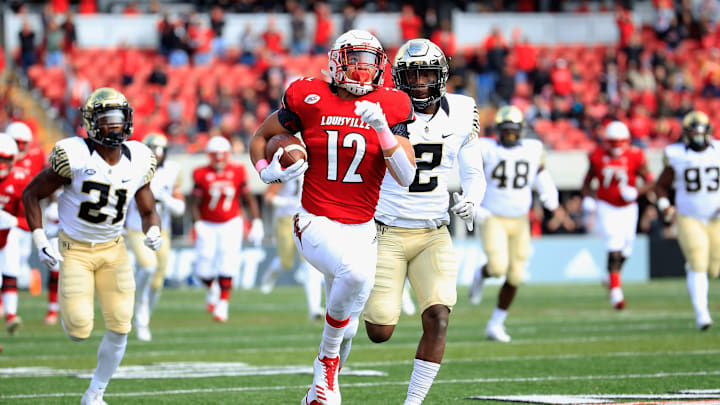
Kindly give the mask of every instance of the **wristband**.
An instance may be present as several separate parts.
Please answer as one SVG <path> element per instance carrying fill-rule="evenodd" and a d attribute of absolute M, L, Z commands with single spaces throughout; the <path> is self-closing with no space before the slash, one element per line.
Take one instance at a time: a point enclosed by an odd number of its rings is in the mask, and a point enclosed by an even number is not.
<path fill-rule="evenodd" d="M 261 159 L 255 163 L 255 168 L 258 173 L 268 166 L 269 166 L 269 162 L 265 159 Z"/>
<path fill-rule="evenodd" d="M 378 132 L 378 139 L 382 150 L 389 150 L 399 144 L 394 134 L 390 131 L 389 127 L 386 126 L 382 131 Z"/>

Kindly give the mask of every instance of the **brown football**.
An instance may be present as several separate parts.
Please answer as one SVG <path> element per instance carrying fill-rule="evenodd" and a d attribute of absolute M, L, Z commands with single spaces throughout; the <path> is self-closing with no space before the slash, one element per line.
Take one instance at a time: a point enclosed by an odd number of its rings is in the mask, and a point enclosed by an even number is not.
<path fill-rule="evenodd" d="M 307 151 L 299 138 L 293 135 L 287 134 L 278 134 L 268 140 L 265 151 L 267 161 L 271 162 L 275 153 L 279 147 L 284 147 L 284 152 L 280 159 L 280 163 L 283 168 L 286 168 L 301 159 L 307 160 Z"/>

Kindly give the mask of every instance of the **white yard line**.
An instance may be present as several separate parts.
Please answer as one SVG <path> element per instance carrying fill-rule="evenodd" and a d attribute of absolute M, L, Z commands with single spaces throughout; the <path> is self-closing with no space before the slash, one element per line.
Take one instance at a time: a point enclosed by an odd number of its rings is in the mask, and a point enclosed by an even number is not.
<path fill-rule="evenodd" d="M 597 380 L 644 379 L 657 379 L 684 376 L 715 376 L 720 375 L 720 370 L 712 371 L 682 372 L 664 372 L 648 374 L 595 375 L 587 376 L 551 376 L 533 377 L 499 378 L 458 379 L 442 380 L 436 380 L 433 384 L 455 384 L 529 382 L 562 381 Z M 192 389 L 136 392 L 112 393 L 106 393 L 104 397 L 127 397 L 173 395 L 232 392 L 257 391 L 307 390 L 307 384 L 304 385 L 249 387 L 235 387 Z M 62 397 L 77 397 L 82 393 L 47 393 L 45 394 L 32 394 L 0 395 L 0 399 L 28 399 Z M 345 388 L 349 388 L 406 385 L 409 381 L 384 381 L 382 382 L 349 383 L 341 385 Z"/>
<path fill-rule="evenodd" d="M 221 348 L 216 350 L 198 349 L 166 350 L 143 351 L 137 350 L 140 346 L 131 346 L 123 358 L 142 357 L 140 358 L 170 356 L 180 353 L 185 354 L 212 354 L 217 352 L 244 354 L 275 353 L 295 353 L 316 350 L 316 344 L 306 346 L 254 348 L 227 349 Z M 668 336 L 648 335 L 629 335 L 623 336 L 608 335 L 604 336 L 526 339 L 518 338 L 513 339 L 512 345 L 545 344 L 590 343 L 608 341 L 647 339 L 667 339 Z M 88 353 L 79 353 L 75 355 L 60 354 L 54 355 L 48 355 L 0 356 L 0 364 L 6 361 L 25 360 L 44 360 L 75 359 L 79 357 L 86 357 Z M 495 344 L 479 337 L 475 340 L 467 341 L 448 341 L 449 347 L 464 347 L 482 345 Z M 387 348 L 417 348 L 417 342 L 390 344 L 383 346 Z M 353 343 L 353 349 L 376 349 L 384 347 L 368 343 Z M 12 348 L 12 342 L 6 348 Z"/>

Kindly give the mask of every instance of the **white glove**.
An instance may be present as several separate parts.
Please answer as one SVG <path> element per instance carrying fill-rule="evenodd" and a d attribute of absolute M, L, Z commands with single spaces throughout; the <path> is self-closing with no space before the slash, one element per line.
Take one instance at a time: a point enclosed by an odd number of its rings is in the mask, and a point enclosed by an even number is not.
<path fill-rule="evenodd" d="M 63 258 L 49 242 L 42 228 L 38 228 L 32 231 L 32 237 L 37 248 L 40 261 L 49 269 L 55 268 L 59 262 L 63 261 Z"/>
<path fill-rule="evenodd" d="M 365 100 L 355 102 L 355 109 L 354 113 L 360 117 L 363 122 L 374 128 L 376 132 L 381 132 L 386 128 L 388 128 L 387 120 L 379 103 L 375 103 Z"/>
<path fill-rule="evenodd" d="M 597 204 L 594 198 L 590 197 L 591 196 L 587 196 L 583 198 L 582 203 L 582 207 L 583 211 L 590 213 L 595 212 L 597 208 Z"/>
<path fill-rule="evenodd" d="M 3 210 L 0 210 L 0 229 L 8 229 L 17 226 L 18 222 L 17 217 Z"/>
<path fill-rule="evenodd" d="M 261 170 L 259 174 L 261 178 L 266 184 L 287 182 L 303 174 L 307 170 L 308 166 L 307 162 L 303 159 L 299 160 L 287 168 L 283 170 L 279 160 L 284 152 L 284 148 L 280 147 L 275 153 L 272 160 L 269 165 Z"/>
<path fill-rule="evenodd" d="M 159 250 L 162 244 L 162 239 L 160 229 L 157 225 L 152 225 L 149 229 L 145 235 L 146 237 L 144 241 L 144 244 L 151 249 L 155 251 Z"/>
<path fill-rule="evenodd" d="M 484 224 L 484 223 L 491 214 L 491 212 L 485 208 L 481 206 L 479 206 L 475 208 L 474 213 L 474 220 L 480 224 L 480 225 Z"/>
<path fill-rule="evenodd" d="M 452 212 L 464 221 L 467 227 L 468 231 L 473 231 L 474 213 L 474 204 L 467 200 L 457 192 L 453 192 L 453 197 L 455 204 L 450 208 Z"/>
<path fill-rule="evenodd" d="M 622 198 L 627 202 L 632 202 L 636 200 L 638 196 L 638 191 L 635 187 L 629 186 L 622 186 L 620 189 L 620 193 Z"/>
<path fill-rule="evenodd" d="M 252 220 L 252 224 L 247 237 L 249 242 L 256 246 L 260 246 L 264 237 L 264 226 L 262 220 L 258 218 Z"/>

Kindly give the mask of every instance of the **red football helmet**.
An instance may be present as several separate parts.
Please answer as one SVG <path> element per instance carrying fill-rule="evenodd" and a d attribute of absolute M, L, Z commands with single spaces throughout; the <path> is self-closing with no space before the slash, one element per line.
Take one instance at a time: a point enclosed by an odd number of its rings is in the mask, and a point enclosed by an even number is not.
<path fill-rule="evenodd" d="M 16 157 L 18 154 L 18 149 L 15 141 L 11 136 L 0 132 L 0 180 L 5 179 L 10 173 L 14 164 Z"/>
<path fill-rule="evenodd" d="M 606 150 L 612 155 L 616 157 L 620 156 L 630 145 L 630 133 L 626 125 L 619 121 L 612 121 L 607 126 L 605 130 L 604 142 Z"/>
<path fill-rule="evenodd" d="M 357 96 L 366 94 L 383 85 L 383 74 L 387 59 L 386 55 L 378 39 L 369 32 L 362 30 L 351 30 L 338 37 L 328 54 L 329 60 L 328 64 L 329 72 L 334 83 L 338 86 Z"/>

